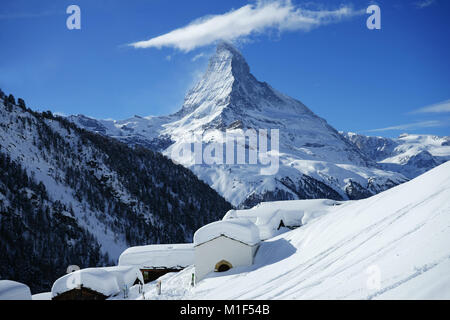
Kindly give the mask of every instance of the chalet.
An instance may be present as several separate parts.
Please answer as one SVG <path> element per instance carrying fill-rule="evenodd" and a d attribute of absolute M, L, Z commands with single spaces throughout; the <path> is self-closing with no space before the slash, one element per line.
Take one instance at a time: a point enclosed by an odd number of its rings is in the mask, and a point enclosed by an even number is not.
<path fill-rule="evenodd" d="M 245 266 L 249 266 L 253 264 L 253 260 L 260 243 L 259 230 L 252 222 L 247 219 L 234 218 L 236 219 L 223 220 L 211 223 L 197 230 L 194 236 L 195 266 L 195 281 L 197 282 L 203 279 L 208 274 L 212 272 L 223 272 L 235 267 Z"/>
<path fill-rule="evenodd" d="M 125 250 L 119 257 L 119 266 L 135 266 L 141 270 L 145 284 L 146 283 L 153 281 L 165 274 L 171 272 L 178 272 L 191 265 L 194 263 L 194 251 L 193 244 L 158 244 L 156 245 L 151 245 L 131 247 Z"/>
<path fill-rule="evenodd" d="M 52 287 L 51 292 L 52 300 L 104 300 L 111 297 L 116 296 L 128 289 L 137 284 L 143 284 L 143 280 L 142 275 L 137 268 L 130 266 L 114 266 L 116 267 L 94 268 L 90 268 L 78 270 L 68 274 L 56 280 Z"/>

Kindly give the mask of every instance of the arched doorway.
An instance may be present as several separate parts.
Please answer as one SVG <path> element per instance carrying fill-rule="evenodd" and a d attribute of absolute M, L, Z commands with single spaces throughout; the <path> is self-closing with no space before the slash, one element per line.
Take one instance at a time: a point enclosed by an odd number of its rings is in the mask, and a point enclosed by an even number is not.
<path fill-rule="evenodd" d="M 232 268 L 232 264 L 225 260 L 220 260 L 215 266 L 215 272 L 223 272 L 227 271 Z"/>

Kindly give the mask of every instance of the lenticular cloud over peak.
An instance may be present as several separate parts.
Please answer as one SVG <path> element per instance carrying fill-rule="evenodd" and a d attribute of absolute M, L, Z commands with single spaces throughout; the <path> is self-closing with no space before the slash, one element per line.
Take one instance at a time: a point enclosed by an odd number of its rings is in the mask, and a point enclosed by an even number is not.
<path fill-rule="evenodd" d="M 249 4 L 220 15 L 210 15 L 196 19 L 187 25 L 159 36 L 129 44 L 135 48 L 154 48 L 172 47 L 181 51 L 188 52 L 198 47 L 209 45 L 221 40 L 232 41 L 275 30 L 279 32 L 300 30 L 307 31 L 325 24 L 335 23 L 365 12 L 361 10 L 355 10 L 350 6 L 345 6 L 332 10 L 312 10 L 301 8 L 292 4 L 290 0 L 274 0 L 272 1 L 259 1 L 254 4 Z"/>

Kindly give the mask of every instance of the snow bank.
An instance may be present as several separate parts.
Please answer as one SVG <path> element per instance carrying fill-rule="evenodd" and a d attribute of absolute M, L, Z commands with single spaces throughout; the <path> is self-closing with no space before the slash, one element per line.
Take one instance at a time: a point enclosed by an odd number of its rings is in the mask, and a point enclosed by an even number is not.
<path fill-rule="evenodd" d="M 51 290 L 53 298 L 63 293 L 79 287 L 80 286 L 90 289 L 107 296 L 118 294 L 120 290 L 116 275 L 112 272 L 109 272 L 101 268 L 87 268 L 70 273 L 56 280 L 53 285 Z"/>
<path fill-rule="evenodd" d="M 317 200 L 300 200 L 286 201 L 264 202 L 250 209 L 242 210 L 229 210 L 222 220 L 228 220 L 238 218 L 244 218 L 253 222 L 259 229 L 261 240 L 265 240 L 273 237 L 287 230 L 278 228 L 282 220 L 285 227 L 296 227 L 301 226 L 307 223 L 311 220 L 317 217 L 328 213 L 343 202 L 325 199 L 319 199 Z"/>
<path fill-rule="evenodd" d="M 148 268 L 184 268 L 194 263 L 194 251 L 193 244 L 160 244 L 158 245 L 151 245 L 131 247 L 125 250 L 119 257 L 119 266 L 136 266 L 143 269 Z"/>
<path fill-rule="evenodd" d="M 209 241 L 222 235 L 226 236 L 233 239 L 240 241 L 249 245 L 257 245 L 260 241 L 259 230 L 254 223 L 247 219 L 239 218 L 230 219 L 214 222 L 204 226 L 196 231 L 194 235 L 194 245 L 197 246 L 201 244 Z"/>
<path fill-rule="evenodd" d="M 15 281 L 7 280 L 0 280 L 0 300 L 31 300 L 32 298 L 30 290 L 28 286 L 24 284 Z"/>

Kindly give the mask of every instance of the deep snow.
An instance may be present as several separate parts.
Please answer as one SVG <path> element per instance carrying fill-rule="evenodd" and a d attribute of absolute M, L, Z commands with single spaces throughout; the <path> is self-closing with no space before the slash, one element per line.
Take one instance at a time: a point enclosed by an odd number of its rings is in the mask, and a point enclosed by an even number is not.
<path fill-rule="evenodd" d="M 193 266 L 179 273 L 169 274 L 162 277 L 162 296 L 156 296 L 155 283 L 145 285 L 145 299 L 450 299 L 450 161 L 440 166 L 415 179 L 367 199 L 347 202 L 333 208 L 327 213 L 309 221 L 303 226 L 263 242 L 255 257 L 255 263 L 252 267 L 235 268 L 223 273 L 214 273 L 197 284 L 195 288 L 189 287 Z M 133 298 L 143 299 L 141 294 Z"/>
<path fill-rule="evenodd" d="M 250 209 L 238 210 L 231 210 L 226 213 L 223 220 L 228 220 L 238 218 L 244 218 L 253 222 L 259 230 L 260 240 L 266 240 L 286 231 L 286 228 L 294 228 L 302 226 L 311 220 L 319 216 L 327 213 L 334 208 L 334 206 L 339 205 L 343 202 L 326 199 L 314 199 L 312 200 L 298 200 L 286 201 L 264 202 L 257 205 Z"/>
<path fill-rule="evenodd" d="M 168 273 L 160 278 L 162 290 L 161 295 L 157 294 L 156 281 L 144 285 L 143 294 L 137 286 L 130 287 L 128 299 L 144 300 L 181 299 L 378 299 L 450 299 L 450 178 L 450 160 L 417 178 L 367 199 L 345 202 L 335 206 L 327 201 L 293 201 L 264 203 L 249 211 L 254 215 L 267 218 L 271 212 L 275 217 L 282 203 L 286 204 L 285 208 L 292 213 L 297 205 L 299 216 L 304 216 L 305 211 L 316 212 L 300 227 L 262 242 L 256 254 L 254 266 L 234 268 L 222 273 L 212 273 L 192 288 L 191 277 L 195 270 L 193 265 L 178 273 Z M 48 294 L 34 295 L 33 299 L 48 299 Z M 109 299 L 124 299 L 118 295 Z"/>

